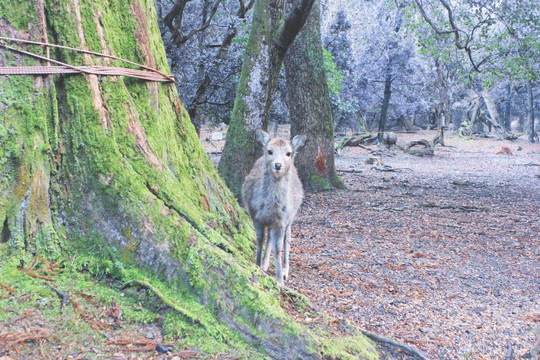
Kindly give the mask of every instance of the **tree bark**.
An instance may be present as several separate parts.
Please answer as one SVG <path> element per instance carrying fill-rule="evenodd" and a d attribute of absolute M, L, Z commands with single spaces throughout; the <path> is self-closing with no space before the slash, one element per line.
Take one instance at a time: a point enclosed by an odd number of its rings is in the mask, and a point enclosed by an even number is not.
<path fill-rule="evenodd" d="M 510 131 L 511 129 L 511 122 L 510 118 L 512 103 L 511 99 L 512 95 L 513 85 L 511 81 L 509 81 L 507 85 L 507 99 L 505 105 L 504 123 L 506 131 Z"/>
<path fill-rule="evenodd" d="M 391 68 L 390 63 L 387 67 L 386 72 L 384 94 L 382 106 L 381 113 L 379 121 L 378 134 L 378 138 L 379 142 L 382 142 L 383 136 L 386 129 L 386 124 L 388 108 L 391 95 L 391 89 L 392 79 Z"/>
<path fill-rule="evenodd" d="M 308 329 L 292 320 L 279 303 L 279 289 L 253 265 L 254 233 L 247 215 L 238 205 L 204 152 L 173 84 L 148 82 L 125 77 L 98 77 L 94 75 L 57 75 L 53 77 L 27 76 L 0 76 L 1 110 L 4 115 L 0 120 L 0 237 L 2 254 L 27 258 L 38 253 L 49 259 L 60 258 L 68 249 L 91 252 L 120 264 L 135 264 L 152 276 L 167 281 L 180 292 L 192 294 L 208 312 L 209 319 L 221 321 L 271 357 L 280 358 L 320 359 L 324 356 L 320 340 Z M 0 35 L 28 39 L 38 39 L 72 47 L 107 53 L 169 73 L 152 0 L 99 0 L 13 1 L 0 0 L 0 8 L 8 13 L 10 22 L 0 19 Z M 54 51 L 56 57 L 75 65 L 122 65 L 63 49 Z M 3 50 L 0 54 L 0 65 L 41 65 L 37 61 Z M 32 46 L 31 50 L 42 53 L 46 51 Z"/>
<path fill-rule="evenodd" d="M 284 60 L 289 98 L 288 104 L 291 121 L 291 137 L 301 134 L 305 134 L 308 140 L 300 152 L 296 155 L 295 162 L 299 175 L 305 189 L 312 191 L 318 191 L 344 187 L 335 170 L 334 157 L 334 137 L 330 98 L 324 67 L 320 29 L 320 1 L 316 1 L 306 24 L 295 41 L 290 47 Z"/>
<path fill-rule="evenodd" d="M 535 121 L 534 112 L 534 101 L 533 97 L 532 84 L 530 80 L 527 83 L 527 87 L 528 103 L 527 110 L 529 130 L 528 135 L 528 139 L 530 143 L 534 143 L 535 141 L 535 128 L 534 119 Z"/>
<path fill-rule="evenodd" d="M 490 122 L 496 129 L 498 133 L 501 140 L 504 139 L 506 134 L 505 127 L 501 125 L 500 121 L 500 117 L 495 104 L 493 100 L 491 95 L 487 89 L 482 89 L 481 95 L 486 105 L 489 114 Z"/>
<path fill-rule="evenodd" d="M 288 48 L 306 21 L 314 0 L 302 0 L 299 6 L 295 7 L 285 19 L 284 1 L 262 0 L 257 0 L 254 6 L 254 14 L 234 107 L 224 148 L 219 165 L 219 170 L 227 185 L 233 192 L 237 198 L 241 198 L 241 187 L 245 177 L 251 169 L 255 161 L 262 153 L 255 139 L 255 130 L 261 128 L 267 130 L 270 105 L 277 82 L 283 58 Z"/>

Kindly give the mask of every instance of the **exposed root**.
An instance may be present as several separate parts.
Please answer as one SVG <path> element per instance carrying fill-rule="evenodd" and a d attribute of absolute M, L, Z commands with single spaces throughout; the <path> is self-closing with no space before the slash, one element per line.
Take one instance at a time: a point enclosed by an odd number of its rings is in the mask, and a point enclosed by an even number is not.
<path fill-rule="evenodd" d="M 362 333 L 369 338 L 377 343 L 387 347 L 405 352 L 408 355 L 413 357 L 413 359 L 420 360 L 429 360 L 428 356 L 416 349 L 412 347 L 383 336 L 366 330 L 362 330 Z"/>
<path fill-rule="evenodd" d="M 176 311 L 189 320 L 193 323 L 201 326 L 206 329 L 206 326 L 202 323 L 200 319 L 198 318 L 188 310 L 183 308 L 164 295 L 157 289 L 153 286 L 146 280 L 132 280 L 124 284 L 124 288 L 130 286 L 134 284 L 141 286 L 150 290 L 166 305 L 172 309 Z"/>

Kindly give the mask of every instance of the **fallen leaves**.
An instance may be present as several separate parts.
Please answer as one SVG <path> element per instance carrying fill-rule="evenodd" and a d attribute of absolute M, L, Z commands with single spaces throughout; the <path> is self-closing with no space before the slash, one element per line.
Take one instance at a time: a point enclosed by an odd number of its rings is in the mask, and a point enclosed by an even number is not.
<path fill-rule="evenodd" d="M 493 142 L 480 142 L 450 149 L 441 148 L 436 156 L 428 160 L 400 154 L 383 159 L 396 168 L 412 168 L 413 172 L 391 173 L 377 172 L 362 164 L 364 158 L 370 155 L 361 149 L 349 148 L 335 160 L 340 174 L 351 190 L 308 194 L 292 229 L 291 278 L 289 285 L 308 297 L 317 308 L 331 316 L 350 320 L 362 327 L 414 345 L 434 358 L 462 359 L 496 359 L 505 353 L 507 341 L 511 341 L 516 358 L 524 358 L 535 342 L 534 334 L 527 329 L 539 327 L 540 317 L 538 298 L 538 261 L 540 257 L 540 218 L 538 212 L 540 199 L 533 167 L 504 162 L 489 149 L 475 146 L 493 146 Z M 519 161 L 538 163 L 538 155 L 520 152 Z M 474 146 L 474 151 L 468 151 L 466 146 Z"/>

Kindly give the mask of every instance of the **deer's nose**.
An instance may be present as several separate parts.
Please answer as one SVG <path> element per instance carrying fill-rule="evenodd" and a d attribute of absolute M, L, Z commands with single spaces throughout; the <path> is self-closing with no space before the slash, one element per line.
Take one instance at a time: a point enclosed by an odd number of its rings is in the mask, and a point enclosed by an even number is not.
<path fill-rule="evenodd" d="M 280 170 L 282 168 L 282 164 L 280 163 L 275 163 L 274 167 L 275 167 L 276 170 Z"/>

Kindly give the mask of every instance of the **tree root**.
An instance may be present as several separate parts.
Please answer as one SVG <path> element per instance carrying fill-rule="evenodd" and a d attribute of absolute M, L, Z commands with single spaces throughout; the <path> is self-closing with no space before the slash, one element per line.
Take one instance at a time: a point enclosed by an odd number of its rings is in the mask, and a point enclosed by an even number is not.
<path fill-rule="evenodd" d="M 161 293 L 158 289 L 153 286 L 146 280 L 131 280 L 124 284 L 123 289 L 134 284 L 141 286 L 152 291 L 163 303 L 183 316 L 193 323 L 198 325 L 204 328 L 206 328 L 202 321 L 188 310 L 183 308 Z"/>
<path fill-rule="evenodd" d="M 379 344 L 398 350 L 405 352 L 407 355 L 411 356 L 415 359 L 420 360 L 427 360 L 430 358 L 420 351 L 412 347 L 402 343 L 396 341 L 381 335 L 366 330 L 362 330 L 362 333 L 369 338 Z"/>

